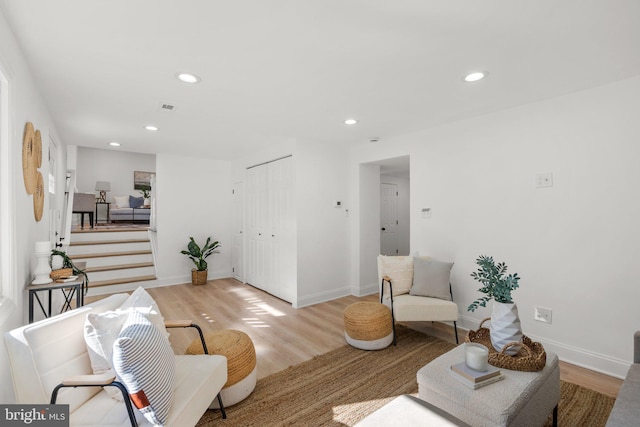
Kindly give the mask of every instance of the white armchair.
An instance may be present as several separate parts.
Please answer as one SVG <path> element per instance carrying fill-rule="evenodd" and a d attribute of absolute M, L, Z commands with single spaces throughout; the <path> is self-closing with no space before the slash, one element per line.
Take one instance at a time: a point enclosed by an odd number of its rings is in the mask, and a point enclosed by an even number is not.
<path fill-rule="evenodd" d="M 378 276 L 380 284 L 380 302 L 388 306 L 391 310 L 393 322 L 423 321 L 453 322 L 456 343 L 459 343 L 457 328 L 458 312 L 457 304 L 453 302 L 451 286 L 449 279 L 452 263 L 441 262 L 429 257 L 395 256 L 387 256 L 379 255 L 378 260 Z M 394 345 L 395 343 L 395 325 L 394 327 Z"/>

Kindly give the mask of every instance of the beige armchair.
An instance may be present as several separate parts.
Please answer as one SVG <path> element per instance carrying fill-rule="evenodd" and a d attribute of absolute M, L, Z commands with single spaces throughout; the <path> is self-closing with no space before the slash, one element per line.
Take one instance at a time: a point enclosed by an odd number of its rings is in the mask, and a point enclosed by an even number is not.
<path fill-rule="evenodd" d="M 74 193 L 73 205 L 72 214 L 81 214 L 81 227 L 84 228 L 84 215 L 87 214 L 89 215 L 89 221 L 92 229 L 94 225 L 94 213 L 96 205 L 96 198 L 94 194 L 88 193 Z"/>
<path fill-rule="evenodd" d="M 397 256 L 387 256 L 379 255 L 378 260 L 378 277 L 381 284 L 380 291 L 380 302 L 388 306 L 391 310 L 393 322 L 423 321 L 453 322 L 456 343 L 459 342 L 457 329 L 458 311 L 457 304 L 453 302 L 451 286 L 449 279 L 453 263 L 443 262 L 427 257 Z"/>

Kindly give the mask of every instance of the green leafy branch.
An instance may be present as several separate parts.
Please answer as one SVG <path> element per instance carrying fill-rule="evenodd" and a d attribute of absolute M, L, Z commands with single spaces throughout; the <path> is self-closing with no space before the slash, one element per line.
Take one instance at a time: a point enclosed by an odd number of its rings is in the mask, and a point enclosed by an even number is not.
<path fill-rule="evenodd" d="M 469 305 L 467 310 L 472 312 L 481 307 L 486 307 L 487 302 L 493 299 L 498 302 L 503 303 L 513 303 L 511 292 L 519 287 L 519 283 L 520 278 L 517 273 L 506 275 L 507 267 L 504 262 L 496 264 L 493 258 L 481 255 L 475 262 L 480 268 L 471 274 L 474 279 L 482 284 L 482 286 L 479 291 L 486 294 L 486 296 L 479 298 Z"/>
<path fill-rule="evenodd" d="M 198 271 L 202 271 L 207 270 L 208 265 L 205 259 L 213 253 L 219 253 L 218 248 L 222 245 L 217 241 L 211 242 L 211 237 L 208 237 L 205 244 L 201 249 L 192 236 L 189 241 L 187 250 L 182 250 L 181 253 L 187 255 L 195 265 Z"/>

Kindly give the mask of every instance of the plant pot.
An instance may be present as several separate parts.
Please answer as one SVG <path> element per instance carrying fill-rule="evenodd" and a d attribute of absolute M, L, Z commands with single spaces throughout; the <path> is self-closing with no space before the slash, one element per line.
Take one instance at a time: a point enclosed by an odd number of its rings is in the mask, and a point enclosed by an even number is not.
<path fill-rule="evenodd" d="M 207 283 L 208 270 L 204 270 L 200 271 L 201 270 L 192 269 L 192 284 L 195 285 L 203 285 Z"/>
<path fill-rule="evenodd" d="M 59 270 L 63 268 L 64 264 L 64 258 L 60 255 L 52 255 L 51 258 L 51 269 L 54 270 Z"/>
<path fill-rule="evenodd" d="M 499 352 L 508 344 L 512 342 L 521 342 L 522 338 L 522 332 L 516 304 L 514 303 L 502 303 L 494 301 L 491 319 L 490 337 L 493 347 Z M 513 356 L 518 353 L 520 346 L 514 346 L 507 349 L 506 354 Z"/>

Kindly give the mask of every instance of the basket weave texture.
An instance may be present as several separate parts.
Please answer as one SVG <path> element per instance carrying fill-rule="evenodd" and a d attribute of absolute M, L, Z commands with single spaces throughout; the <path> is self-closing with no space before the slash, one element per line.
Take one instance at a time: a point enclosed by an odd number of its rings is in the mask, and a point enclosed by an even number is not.
<path fill-rule="evenodd" d="M 57 280 L 62 278 L 66 278 L 72 275 L 73 275 L 73 269 L 71 268 L 61 268 L 63 269 L 53 270 L 50 274 L 50 278 L 54 280 Z"/>
<path fill-rule="evenodd" d="M 344 320 L 345 330 L 352 339 L 367 341 L 372 341 L 386 337 L 392 333 L 392 319 L 390 309 L 385 305 L 375 302 L 355 302 L 344 309 Z"/>
<path fill-rule="evenodd" d="M 477 331 L 469 330 L 464 342 L 472 342 L 482 344 L 489 349 L 488 363 L 497 367 L 506 369 L 519 371 L 534 372 L 542 370 L 546 364 L 546 353 L 542 344 L 533 341 L 524 334 L 520 342 L 514 342 L 508 343 L 499 353 L 492 345 L 490 334 L 490 330 L 482 327 L 483 323 L 491 318 L 487 318 L 482 320 Z M 508 348 L 514 346 L 521 347 L 517 355 L 511 356 L 505 353 Z"/>
<path fill-rule="evenodd" d="M 205 334 L 205 340 L 209 354 L 222 355 L 227 358 L 228 379 L 223 388 L 229 387 L 239 382 L 248 376 L 256 366 L 256 352 L 252 341 L 246 333 L 236 330 L 221 330 Z M 185 353 L 186 354 L 203 354 L 202 341 L 198 338 L 191 342 Z"/>

